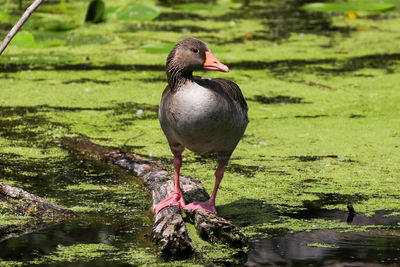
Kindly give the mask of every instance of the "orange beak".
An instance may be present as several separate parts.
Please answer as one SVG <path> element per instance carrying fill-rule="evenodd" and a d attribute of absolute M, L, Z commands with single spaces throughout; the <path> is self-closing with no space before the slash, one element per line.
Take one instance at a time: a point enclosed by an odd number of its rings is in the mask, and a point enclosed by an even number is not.
<path fill-rule="evenodd" d="M 206 51 L 205 53 L 206 57 L 205 61 L 203 65 L 203 68 L 208 70 L 212 70 L 225 72 L 229 72 L 229 68 L 225 65 L 221 63 L 214 57 L 210 51 Z"/>

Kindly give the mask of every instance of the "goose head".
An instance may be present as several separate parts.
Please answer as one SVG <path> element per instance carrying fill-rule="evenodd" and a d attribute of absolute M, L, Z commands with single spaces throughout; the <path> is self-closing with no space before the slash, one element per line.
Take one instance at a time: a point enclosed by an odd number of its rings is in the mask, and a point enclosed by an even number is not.
<path fill-rule="evenodd" d="M 195 71 L 204 69 L 217 71 L 228 72 L 229 68 L 225 65 L 220 62 L 214 57 L 209 48 L 204 42 L 198 39 L 191 37 L 187 37 L 178 42 L 170 53 L 167 58 L 167 74 L 169 70 L 179 71 L 183 73 L 191 73 Z"/>

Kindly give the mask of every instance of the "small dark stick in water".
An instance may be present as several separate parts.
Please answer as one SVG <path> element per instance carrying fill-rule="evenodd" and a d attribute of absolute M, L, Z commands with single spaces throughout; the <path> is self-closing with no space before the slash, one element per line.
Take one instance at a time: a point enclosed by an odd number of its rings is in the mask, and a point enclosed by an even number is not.
<path fill-rule="evenodd" d="M 218 188 L 224 174 L 224 169 L 228 162 L 231 155 L 245 131 L 248 121 L 247 113 L 248 109 L 247 104 L 238 85 L 225 79 L 204 79 L 198 76 L 193 76 L 191 72 L 205 69 L 225 72 L 229 71 L 228 67 L 217 60 L 203 41 L 189 37 L 178 42 L 168 56 L 167 61 L 167 72 L 168 84 L 163 93 L 159 108 L 159 118 L 162 129 L 167 138 L 171 150 L 174 156 L 175 184 L 172 196 L 157 204 L 154 211 L 158 212 L 166 207 L 175 206 L 189 210 L 201 209 L 216 213 L 215 202 Z M 182 162 L 181 155 L 185 147 L 198 154 L 216 153 L 218 164 L 215 174 L 216 180 L 213 192 L 209 200 L 205 202 L 196 202 L 185 205 L 179 182 L 179 173 Z"/>

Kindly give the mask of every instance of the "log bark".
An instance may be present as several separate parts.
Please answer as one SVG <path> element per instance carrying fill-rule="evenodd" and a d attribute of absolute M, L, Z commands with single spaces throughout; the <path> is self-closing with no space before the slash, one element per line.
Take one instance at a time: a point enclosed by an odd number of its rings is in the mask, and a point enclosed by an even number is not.
<path fill-rule="evenodd" d="M 21 236 L 27 234 L 52 226 L 58 223 L 62 220 L 75 214 L 71 211 L 53 203 L 42 198 L 27 192 L 22 189 L 8 185 L 4 183 L 0 182 L 0 202 L 2 202 L 6 213 L 14 214 L 18 216 L 29 216 L 30 219 L 20 224 L 13 224 L 0 226 L 0 243 L 8 239 Z"/>
<path fill-rule="evenodd" d="M 134 175 L 142 180 L 151 189 L 153 200 L 152 209 L 158 203 L 171 195 L 173 188 L 173 175 L 164 170 L 162 164 L 158 161 L 152 160 L 135 154 L 122 152 L 117 149 L 101 146 L 93 143 L 87 139 L 80 137 L 75 138 L 63 138 L 62 142 L 68 149 L 88 155 L 97 159 L 112 163 L 125 169 L 132 171 Z M 168 207 L 155 214 L 152 236 L 153 240 L 160 245 L 163 257 L 167 259 L 177 259 L 188 258 L 193 254 L 194 250 L 189 234 L 180 210 L 176 207 Z M 203 211 L 188 212 L 187 219 L 194 223 L 197 231 L 202 238 L 211 242 L 220 243 L 235 247 L 242 247 L 246 245 L 247 239 L 240 229 L 230 222 L 214 214 Z M 204 201 L 210 198 L 200 181 L 187 176 L 180 175 L 180 184 L 185 202 Z"/>
<path fill-rule="evenodd" d="M 10 186 L 0 181 L 0 194 L 16 199 L 23 199 L 24 201 L 28 201 L 36 206 L 37 213 L 40 215 L 47 213 L 48 214 L 50 210 L 51 213 L 57 216 L 69 216 L 74 214 L 73 212 L 60 206 L 53 203 L 19 188 Z"/>

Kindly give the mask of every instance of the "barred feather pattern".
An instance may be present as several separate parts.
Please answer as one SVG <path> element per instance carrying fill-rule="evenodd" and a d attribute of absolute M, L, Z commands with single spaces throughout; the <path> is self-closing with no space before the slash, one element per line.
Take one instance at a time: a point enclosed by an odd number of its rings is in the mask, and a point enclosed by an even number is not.
<path fill-rule="evenodd" d="M 167 67 L 167 76 L 168 84 L 172 92 L 176 91 L 182 85 L 189 79 L 192 77 L 192 72 L 185 72 L 178 66 L 172 64 L 172 66 Z"/>

